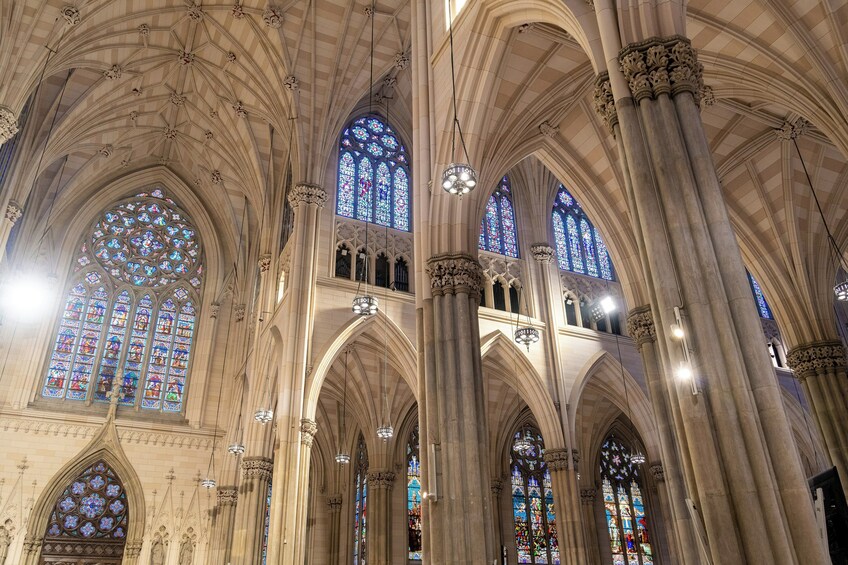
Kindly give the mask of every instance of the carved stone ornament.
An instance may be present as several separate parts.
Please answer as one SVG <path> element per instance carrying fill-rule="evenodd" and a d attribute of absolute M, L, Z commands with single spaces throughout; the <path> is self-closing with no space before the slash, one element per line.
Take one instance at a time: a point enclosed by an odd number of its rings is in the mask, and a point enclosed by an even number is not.
<path fill-rule="evenodd" d="M 169 101 L 176 106 L 183 106 L 187 98 L 183 95 L 179 94 L 175 92 L 172 92 L 169 97 Z"/>
<path fill-rule="evenodd" d="M 150 29 L 148 24 L 144 23 L 137 27 L 137 30 L 140 36 L 144 38 L 148 37 L 150 33 Z"/>
<path fill-rule="evenodd" d="M 595 89 L 593 95 L 593 103 L 595 111 L 601 118 L 610 133 L 614 134 L 614 128 L 618 122 L 617 111 L 608 73 L 604 72 L 597 77 Z"/>
<path fill-rule="evenodd" d="M 143 542 L 140 540 L 133 540 L 126 543 L 124 551 L 124 555 L 130 558 L 137 558 L 141 553 Z"/>
<path fill-rule="evenodd" d="M 19 130 L 15 114 L 8 108 L 4 106 L 0 106 L 0 145 L 1 145 L 13 137 Z"/>
<path fill-rule="evenodd" d="M 137 119 L 139 115 L 138 111 L 136 111 L 134 110 L 130 112 L 129 117 L 131 121 L 135 122 Z"/>
<path fill-rule="evenodd" d="M 818 375 L 823 375 L 833 371 L 839 371 L 844 372 L 847 366 L 845 349 L 840 340 L 814 342 L 796 347 L 790 350 L 787 355 L 787 364 L 797 378 L 802 379 Z"/>
<path fill-rule="evenodd" d="M 637 102 L 645 98 L 655 98 L 663 94 L 673 96 L 688 91 L 699 105 L 703 84 L 703 65 L 698 62 L 697 54 L 688 39 L 680 36 L 673 36 L 665 39 L 655 38 L 625 47 L 619 55 L 619 61 L 632 95 Z"/>
<path fill-rule="evenodd" d="M 141 95 L 143 91 L 140 87 L 134 87 L 131 91 L 131 93 L 132 95 L 137 97 Z"/>
<path fill-rule="evenodd" d="M 23 211 L 21 207 L 17 202 L 13 201 L 9 201 L 6 208 L 5 213 L 5 219 L 9 221 L 13 225 L 22 217 Z"/>
<path fill-rule="evenodd" d="M 263 21 L 267 27 L 274 29 L 278 29 L 282 27 L 284 19 L 282 9 L 270 6 L 265 9 L 262 17 Z"/>
<path fill-rule="evenodd" d="M 216 320 L 220 311 L 220 304 L 216 302 L 213 302 L 210 306 L 210 317 Z"/>
<path fill-rule="evenodd" d="M 311 448 L 316 434 L 317 434 L 318 428 L 317 421 L 305 418 L 301 420 L 300 432 L 301 430 L 301 444 Z"/>
<path fill-rule="evenodd" d="M 261 273 L 265 273 L 270 269 L 271 263 L 271 254 L 264 254 L 260 256 L 258 262 L 258 266 Z"/>
<path fill-rule="evenodd" d="M 430 258 L 427 263 L 426 271 L 429 276 L 433 295 L 438 296 L 464 293 L 470 296 L 479 298 L 482 287 L 483 278 L 481 264 L 469 255 L 461 254 L 442 254 Z"/>
<path fill-rule="evenodd" d="M 264 457 L 247 457 L 243 459 L 242 464 L 243 477 L 247 479 L 250 478 L 256 478 L 267 481 L 271 479 L 273 472 L 273 461 Z"/>
<path fill-rule="evenodd" d="M 191 21 L 198 22 L 202 21 L 204 17 L 204 13 L 200 6 L 193 2 L 187 6 L 187 12 L 188 16 Z"/>
<path fill-rule="evenodd" d="M 342 503 L 342 496 L 338 494 L 334 494 L 327 497 L 327 503 L 332 513 L 333 512 L 337 512 L 340 510 Z"/>
<path fill-rule="evenodd" d="M 650 465 L 649 470 L 654 480 L 658 482 L 664 481 L 664 470 L 662 464 L 658 463 Z"/>
<path fill-rule="evenodd" d="M 715 105 L 717 101 L 716 97 L 712 88 L 708 85 L 704 85 L 701 91 L 701 100 L 702 106 L 710 107 Z"/>
<path fill-rule="evenodd" d="M 234 487 L 217 487 L 217 502 L 218 506 L 236 506 L 238 499 L 238 490 Z"/>
<path fill-rule="evenodd" d="M 641 307 L 635 308 L 628 314 L 626 325 L 628 334 L 635 342 L 639 349 L 644 343 L 656 342 L 656 332 L 650 305 L 646 305 Z"/>
<path fill-rule="evenodd" d="M 782 141 L 790 141 L 800 137 L 808 132 L 810 124 L 801 117 L 794 122 L 785 121 L 780 128 L 775 130 L 775 133 L 778 139 Z"/>
<path fill-rule="evenodd" d="M 541 133 L 545 136 L 550 138 L 554 138 L 558 135 L 559 131 L 559 126 L 555 126 L 546 120 L 539 125 L 540 134 Z"/>
<path fill-rule="evenodd" d="M 396 477 L 395 472 L 383 470 L 378 470 L 376 471 L 367 472 L 368 487 L 376 489 L 392 489 Z"/>
<path fill-rule="evenodd" d="M 490 485 L 492 494 L 496 496 L 500 495 L 503 489 L 503 480 L 498 478 L 492 478 Z"/>
<path fill-rule="evenodd" d="M 231 63 L 235 63 L 237 59 L 236 53 L 232 52 L 228 52 L 227 57 L 227 61 Z"/>
<path fill-rule="evenodd" d="M 574 468 L 577 469 L 577 467 L 580 461 L 580 457 L 579 450 L 575 449 L 571 450 L 572 461 Z"/>
<path fill-rule="evenodd" d="M 37 555 L 40 553 L 43 539 L 38 538 L 34 538 L 30 536 L 26 536 L 23 543 L 23 548 L 24 554 L 29 555 Z"/>
<path fill-rule="evenodd" d="M 232 16 L 236 19 L 244 19 L 245 15 L 243 7 L 240 3 L 236 3 L 233 7 L 231 11 Z"/>
<path fill-rule="evenodd" d="M 122 77 L 123 69 L 119 64 L 113 64 L 110 68 L 103 71 L 103 75 L 106 79 L 111 80 L 116 80 Z"/>
<path fill-rule="evenodd" d="M 217 169 L 212 171 L 211 176 L 211 181 L 213 184 L 218 185 L 222 183 L 223 179 L 222 173 L 218 170 Z"/>
<path fill-rule="evenodd" d="M 409 67 L 410 63 L 410 57 L 404 52 L 400 52 L 395 55 L 394 61 L 394 65 L 396 69 L 400 70 L 404 70 Z"/>
<path fill-rule="evenodd" d="M 80 23 L 81 19 L 79 10 L 75 6 L 66 5 L 61 9 L 60 14 L 63 19 L 68 26 L 74 26 Z"/>
<path fill-rule="evenodd" d="M 304 204 L 311 205 L 316 205 L 321 209 L 328 199 L 326 191 L 322 188 L 316 185 L 308 184 L 303 184 L 297 184 L 290 192 L 288 196 L 289 203 L 294 210 Z"/>
<path fill-rule="evenodd" d="M 177 136 L 177 130 L 174 128 L 167 126 L 163 129 L 163 135 L 165 139 L 172 140 L 176 138 Z"/>
<path fill-rule="evenodd" d="M 581 503 L 588 506 L 593 504 L 596 497 L 596 488 L 587 488 L 585 489 L 581 489 L 580 492 Z"/>
<path fill-rule="evenodd" d="M 554 254 L 554 249 L 546 243 L 537 243 L 531 245 L 531 252 L 535 261 L 545 264 L 550 264 L 553 262 Z"/>
<path fill-rule="evenodd" d="M 204 132 L 204 136 L 205 140 L 210 141 L 214 138 L 214 134 L 211 130 L 207 130 Z"/>
<path fill-rule="evenodd" d="M 195 59 L 195 54 L 184 50 L 180 50 L 177 57 L 178 61 L 181 65 L 190 65 L 194 63 Z"/>
<path fill-rule="evenodd" d="M 297 91 L 299 88 L 299 82 L 297 78 L 293 75 L 288 75 L 283 79 L 283 84 L 286 89 L 290 91 Z"/>
<path fill-rule="evenodd" d="M 236 115 L 241 118 L 247 118 L 247 112 L 243 102 L 239 100 L 234 103 L 232 107 Z"/>
<path fill-rule="evenodd" d="M 246 311 L 246 305 L 242 303 L 243 304 L 236 304 L 234 308 L 235 320 L 237 322 L 241 322 L 244 320 Z"/>
<path fill-rule="evenodd" d="M 130 159 L 127 157 L 126 157 L 122 159 L 120 164 L 121 168 L 126 168 L 128 167 L 130 163 Z"/>
<path fill-rule="evenodd" d="M 113 149 L 111 145 L 106 145 L 102 147 L 101 147 L 98 152 L 102 157 L 106 157 L 107 158 L 111 156 L 113 152 Z"/>
<path fill-rule="evenodd" d="M 569 468 L 569 454 L 567 449 L 545 449 L 543 457 L 545 462 L 551 472 L 566 470 Z"/>

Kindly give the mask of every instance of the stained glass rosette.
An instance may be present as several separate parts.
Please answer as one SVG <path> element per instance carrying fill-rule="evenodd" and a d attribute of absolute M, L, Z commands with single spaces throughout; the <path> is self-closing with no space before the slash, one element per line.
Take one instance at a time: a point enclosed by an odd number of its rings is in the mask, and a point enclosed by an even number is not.
<path fill-rule="evenodd" d="M 107 539 L 120 540 L 126 537 L 128 523 L 127 498 L 122 484 L 112 469 L 105 462 L 101 461 L 87 469 L 68 486 L 59 498 L 51 515 L 47 530 L 47 538 Z"/>

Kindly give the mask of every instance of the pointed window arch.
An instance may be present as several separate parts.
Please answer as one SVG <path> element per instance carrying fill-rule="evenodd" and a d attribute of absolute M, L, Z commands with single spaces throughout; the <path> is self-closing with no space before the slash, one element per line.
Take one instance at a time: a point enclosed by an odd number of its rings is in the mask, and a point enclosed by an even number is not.
<path fill-rule="evenodd" d="M 518 250 L 517 231 L 513 206 L 511 199 L 511 186 L 508 176 L 504 176 L 499 184 L 487 202 L 485 214 L 481 222 L 479 241 L 479 249 L 512 257 L 518 257 Z"/>
<path fill-rule="evenodd" d="M 612 435 L 604 443 L 601 450 L 600 471 L 606 520 L 608 529 L 613 565 L 653 565 L 653 552 L 648 533 L 648 518 L 643 495 L 642 485 L 637 465 L 631 461 L 631 449 Z"/>
<path fill-rule="evenodd" d="M 408 559 L 420 561 L 423 559 L 422 540 L 422 520 L 421 471 L 419 428 L 417 423 L 410 434 L 407 446 L 407 508 L 408 530 Z"/>
<path fill-rule="evenodd" d="M 343 130 L 340 141 L 338 168 L 337 201 L 336 212 L 339 216 L 371 222 L 403 231 L 410 231 L 410 184 L 409 161 L 404 144 L 390 126 L 376 116 L 365 116 L 352 121 Z"/>
<path fill-rule="evenodd" d="M 368 459 L 367 448 L 363 437 L 360 433 L 358 444 L 354 469 L 354 526 L 353 565 L 366 565 L 367 549 L 366 543 L 367 521 L 367 487 Z"/>
<path fill-rule="evenodd" d="M 560 557 L 555 513 L 550 472 L 544 459 L 544 443 L 540 432 L 533 428 L 527 428 L 516 433 L 514 440 L 524 437 L 530 440 L 531 448 L 518 452 L 514 443 L 510 453 L 511 479 L 511 486 L 517 557 L 519 564 L 560 564 Z"/>
<path fill-rule="evenodd" d="M 558 263 L 561 269 L 607 280 L 615 280 L 614 271 L 608 250 L 600 234 L 589 219 L 580 205 L 562 184 L 560 185 L 552 212 L 552 220 Z"/>
<path fill-rule="evenodd" d="M 107 402 L 116 375 L 122 374 L 120 404 L 167 412 L 181 412 L 197 318 L 196 306 L 203 276 L 202 249 L 196 230 L 187 216 L 161 189 L 157 188 L 114 205 L 101 214 L 82 241 L 70 274 L 70 285 L 60 315 L 41 393 L 44 398 L 83 401 Z"/>

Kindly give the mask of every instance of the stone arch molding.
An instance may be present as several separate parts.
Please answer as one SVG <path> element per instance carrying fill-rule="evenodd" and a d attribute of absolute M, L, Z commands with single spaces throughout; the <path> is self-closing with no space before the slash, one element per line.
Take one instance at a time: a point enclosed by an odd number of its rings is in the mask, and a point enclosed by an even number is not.
<path fill-rule="evenodd" d="M 70 482 L 74 480 L 80 473 L 101 459 L 112 468 L 120 478 L 127 494 L 128 512 L 128 526 L 123 563 L 127 565 L 135 565 L 141 549 L 145 526 L 146 509 L 142 485 L 136 472 L 121 446 L 113 419 L 110 417 L 98 433 L 86 447 L 67 462 L 50 480 L 39 496 L 31 511 L 28 523 L 28 533 L 24 541 L 24 549 L 20 565 L 38 565 L 45 531 L 55 502 Z"/>

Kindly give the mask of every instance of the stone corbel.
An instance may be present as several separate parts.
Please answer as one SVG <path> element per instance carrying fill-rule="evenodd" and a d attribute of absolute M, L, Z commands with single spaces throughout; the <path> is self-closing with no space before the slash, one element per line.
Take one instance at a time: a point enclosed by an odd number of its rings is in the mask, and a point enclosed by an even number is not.
<path fill-rule="evenodd" d="M 301 425 L 300 429 L 301 433 L 301 444 L 309 448 L 312 447 L 315 435 L 317 434 L 318 428 L 317 421 L 305 418 L 301 420 Z"/>
<path fill-rule="evenodd" d="M 646 305 L 634 309 L 629 312 L 626 323 L 627 331 L 628 334 L 635 342 L 639 350 L 643 344 L 656 342 L 656 333 L 650 305 Z"/>
<path fill-rule="evenodd" d="M 703 79 L 703 65 L 698 61 L 697 53 L 687 38 L 680 36 L 673 36 L 666 38 L 655 38 L 626 46 L 619 54 L 620 67 L 628 83 L 631 94 L 637 103 L 646 98 L 655 98 L 664 94 L 672 96 L 685 92 L 691 93 L 696 103 L 699 105 L 704 88 Z"/>
<path fill-rule="evenodd" d="M 396 476 L 395 472 L 383 470 L 378 470 L 376 471 L 367 472 L 368 487 L 375 489 L 392 489 Z"/>
<path fill-rule="evenodd" d="M 436 296 L 465 293 L 473 297 L 479 298 L 483 281 L 483 270 L 478 261 L 469 255 L 461 254 L 443 254 L 432 257 L 428 261 L 426 271 L 430 277 L 432 293 Z"/>
<path fill-rule="evenodd" d="M 569 469 L 569 453 L 567 449 L 546 449 L 543 456 L 545 462 L 551 472 L 563 471 Z"/>
<path fill-rule="evenodd" d="M 314 205 L 322 209 L 328 198 L 326 191 L 317 185 L 307 184 L 298 184 L 289 192 L 288 199 L 290 205 L 293 209 L 297 209 L 301 204 Z"/>
<path fill-rule="evenodd" d="M 246 479 L 253 478 L 257 478 L 268 481 L 271 480 L 273 473 L 273 462 L 271 459 L 264 457 L 246 457 L 242 462 L 243 477 Z"/>
<path fill-rule="evenodd" d="M 608 73 L 604 72 L 597 76 L 595 90 L 593 96 L 593 103 L 595 111 L 601 118 L 610 133 L 614 135 L 614 128 L 618 121 L 617 112 Z"/>
<path fill-rule="evenodd" d="M 840 340 L 814 342 L 798 346 L 790 350 L 787 355 L 787 364 L 797 378 L 802 380 L 836 370 L 845 371 L 847 367 L 845 349 Z"/>
<path fill-rule="evenodd" d="M 534 259 L 536 261 L 543 264 L 550 264 L 553 262 L 554 250 L 551 246 L 546 243 L 537 243 L 531 245 L 531 252 Z"/>

